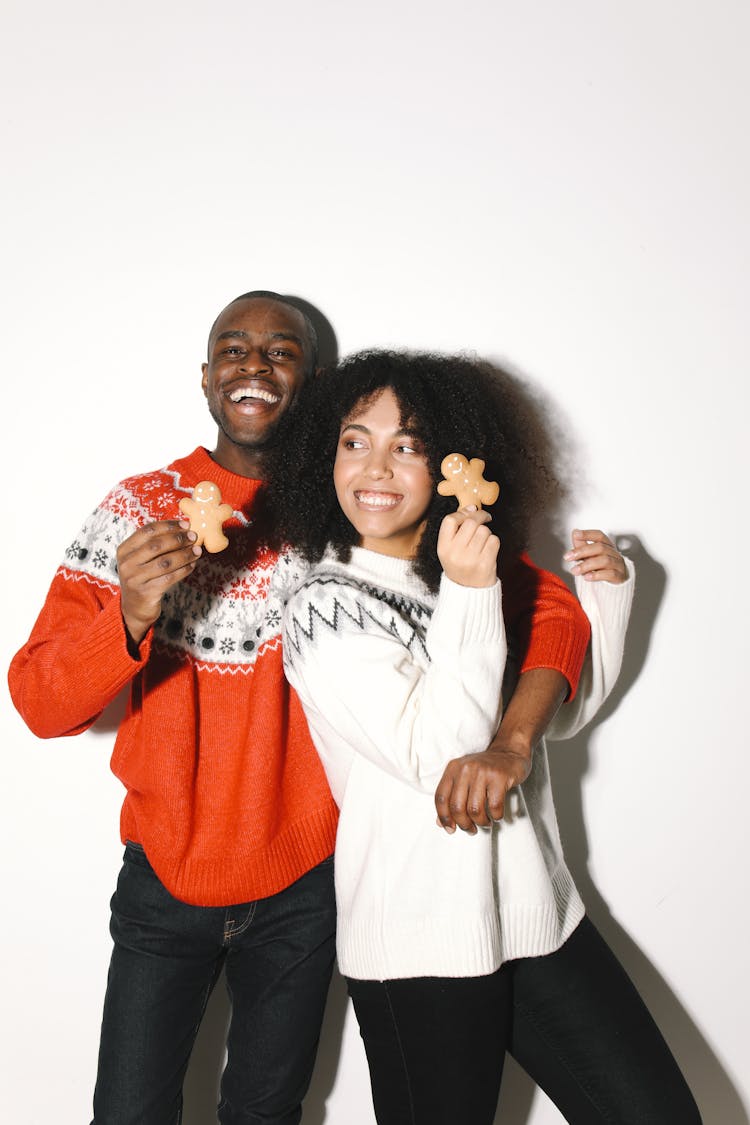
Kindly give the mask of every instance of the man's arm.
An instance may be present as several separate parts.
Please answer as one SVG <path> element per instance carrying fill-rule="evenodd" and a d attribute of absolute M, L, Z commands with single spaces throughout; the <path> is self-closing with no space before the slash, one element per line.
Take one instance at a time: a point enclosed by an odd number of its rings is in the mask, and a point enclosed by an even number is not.
<path fill-rule="evenodd" d="M 532 597 L 523 571 L 511 587 L 517 634 L 527 637 L 522 654 L 521 675 L 491 746 L 482 753 L 456 759 L 447 766 L 435 795 L 438 823 L 450 833 L 457 826 L 470 833 L 503 817 L 505 797 L 510 789 L 526 780 L 530 771 L 534 748 L 547 730 L 565 699 L 574 697 L 589 636 L 588 620 L 576 599 L 558 578 L 537 570 L 537 585 Z M 567 561 L 575 563 L 574 571 L 579 581 L 617 585 L 627 582 L 630 573 L 619 551 L 601 531 L 577 531 L 573 532 L 573 549 L 565 555 Z M 557 667 L 531 667 L 541 658 Z M 616 638 L 625 630 L 610 625 Z"/>
<path fill-rule="evenodd" d="M 117 549 L 119 584 L 83 571 L 61 567 L 52 582 L 45 604 L 27 642 L 12 660 L 7 676 L 14 704 L 29 728 L 39 737 L 46 738 L 77 734 L 88 728 L 125 685 L 131 681 L 149 657 L 151 625 L 159 616 L 163 594 L 192 570 L 200 553 L 187 531 L 187 522 L 174 520 L 148 525 L 130 534 Z"/>
<path fill-rule="evenodd" d="M 568 693 L 569 683 L 562 673 L 554 669 L 538 668 L 522 673 L 504 714 L 497 733 L 486 751 L 452 760 L 446 768 L 435 794 L 438 823 L 451 834 L 457 826 L 470 834 L 475 834 L 478 826 L 489 826 L 492 821 L 503 818 L 506 794 L 510 789 L 526 780 L 531 769 L 533 750 Z"/>

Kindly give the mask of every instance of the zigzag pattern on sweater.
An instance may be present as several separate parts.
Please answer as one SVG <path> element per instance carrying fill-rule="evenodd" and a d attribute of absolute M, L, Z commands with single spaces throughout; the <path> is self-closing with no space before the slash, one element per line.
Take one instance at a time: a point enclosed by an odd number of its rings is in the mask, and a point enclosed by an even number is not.
<path fill-rule="evenodd" d="M 290 615 L 286 630 L 288 644 L 300 654 L 304 644 L 315 645 L 316 628 L 323 626 L 333 632 L 338 632 L 347 621 L 365 633 L 373 622 L 377 627 L 394 636 L 410 651 L 415 647 L 429 660 L 424 638 L 432 612 L 424 604 L 396 592 L 359 581 L 339 572 L 324 573 L 318 570 L 313 577 L 301 584 L 295 594 L 295 601 L 299 602 L 304 591 L 307 595 L 303 609 Z M 352 593 L 351 602 L 343 602 L 337 594 L 347 587 Z M 292 653 L 287 649 L 286 660 L 292 659 Z"/>

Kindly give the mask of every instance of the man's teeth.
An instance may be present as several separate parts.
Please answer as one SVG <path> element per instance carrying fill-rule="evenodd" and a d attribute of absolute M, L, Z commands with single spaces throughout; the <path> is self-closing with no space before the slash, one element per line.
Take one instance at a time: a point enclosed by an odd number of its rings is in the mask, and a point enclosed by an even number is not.
<path fill-rule="evenodd" d="M 236 403 L 247 400 L 260 400 L 272 405 L 280 402 L 280 396 L 276 395 L 269 391 L 258 388 L 240 388 L 231 392 L 229 396 L 231 400 Z"/>

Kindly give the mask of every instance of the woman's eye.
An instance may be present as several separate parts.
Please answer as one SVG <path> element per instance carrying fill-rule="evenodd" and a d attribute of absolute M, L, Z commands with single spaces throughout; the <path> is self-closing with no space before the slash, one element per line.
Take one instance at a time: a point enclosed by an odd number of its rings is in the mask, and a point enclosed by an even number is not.
<path fill-rule="evenodd" d="M 357 449 L 363 448 L 364 443 L 361 440 L 352 438 L 342 439 L 342 444 L 343 448 L 352 450 Z"/>

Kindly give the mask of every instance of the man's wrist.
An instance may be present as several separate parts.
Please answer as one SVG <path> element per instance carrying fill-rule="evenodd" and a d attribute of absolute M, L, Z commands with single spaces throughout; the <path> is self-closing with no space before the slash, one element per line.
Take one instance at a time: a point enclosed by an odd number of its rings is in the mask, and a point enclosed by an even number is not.
<path fill-rule="evenodd" d="M 122 614 L 123 629 L 124 628 L 127 650 L 132 659 L 137 660 L 141 660 L 140 646 L 151 628 L 151 624 L 145 625 L 142 623 L 137 624 L 129 623 Z"/>
<path fill-rule="evenodd" d="M 534 743 L 530 735 L 526 732 L 519 730 L 515 730 L 508 732 L 499 730 L 497 734 L 488 748 L 489 752 L 514 756 L 530 762 L 533 755 Z"/>

